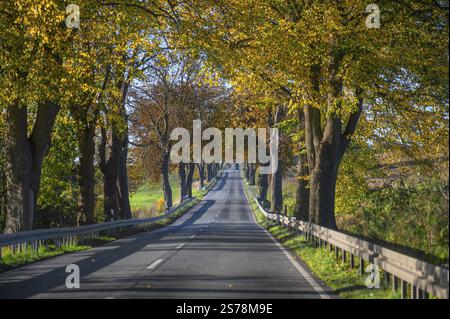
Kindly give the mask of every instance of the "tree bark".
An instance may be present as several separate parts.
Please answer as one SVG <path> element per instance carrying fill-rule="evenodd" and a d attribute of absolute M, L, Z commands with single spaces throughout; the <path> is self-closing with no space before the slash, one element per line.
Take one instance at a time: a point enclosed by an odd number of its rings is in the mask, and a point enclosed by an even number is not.
<path fill-rule="evenodd" d="M 182 202 L 186 196 L 187 194 L 187 181 L 186 170 L 185 168 L 186 166 L 187 165 L 181 162 L 178 167 L 179 172 L 180 186 L 180 202 Z"/>
<path fill-rule="evenodd" d="M 244 171 L 245 177 L 247 181 L 250 179 L 250 171 L 249 164 L 250 163 L 246 162 L 244 164 Z"/>
<path fill-rule="evenodd" d="M 56 117 L 60 109 L 58 105 L 49 101 L 38 105 L 36 118 L 31 135 L 28 138 L 27 131 L 28 126 L 27 121 L 28 110 L 26 106 L 12 105 L 6 109 L 6 135 L 7 137 L 5 142 L 6 154 L 5 177 L 6 175 L 6 195 L 7 199 L 6 208 L 6 215 L 5 232 L 10 233 L 19 231 L 30 230 L 34 227 L 35 217 L 37 210 L 37 198 L 39 191 L 43 160 L 50 147 L 51 135 Z"/>
<path fill-rule="evenodd" d="M 258 201 L 264 205 L 267 201 L 267 196 L 269 185 L 269 178 L 268 174 L 259 174 L 258 182 L 259 184 Z M 267 114 L 267 126 L 269 127 L 273 127 L 273 121 L 272 110 L 270 107 Z M 266 149 L 266 155 L 268 150 L 267 145 L 263 145 Z M 267 166 L 270 164 L 259 164 L 262 166 Z"/>
<path fill-rule="evenodd" d="M 250 163 L 249 165 L 250 170 L 249 175 L 249 184 L 252 185 L 256 185 L 256 164 L 254 163 Z"/>
<path fill-rule="evenodd" d="M 282 178 L 283 162 L 281 158 L 279 158 L 278 163 L 278 168 L 276 172 L 272 174 L 271 185 L 272 192 L 271 201 L 271 208 L 274 213 L 281 213 L 283 210 L 283 199 L 282 182 Z M 284 115 L 284 106 L 279 106 L 276 112 L 274 122 L 275 124 L 279 123 L 282 119 Z M 280 131 L 279 136 L 280 145 L 283 138 L 282 134 Z"/>
<path fill-rule="evenodd" d="M 297 172 L 297 181 L 296 198 L 295 213 L 295 217 L 301 220 L 308 221 L 309 219 L 309 184 L 308 186 L 309 172 L 308 163 L 305 146 L 305 140 L 301 140 L 299 144 L 299 150 Z M 304 114 L 302 111 L 298 111 L 299 131 L 304 133 L 305 129 L 305 123 Z"/>
<path fill-rule="evenodd" d="M 282 162 L 279 158 L 278 165 L 278 170 L 272 175 L 271 184 L 271 191 L 272 189 L 271 198 L 271 208 L 274 213 L 282 213 L 283 209 L 283 201 L 282 180 Z"/>
<path fill-rule="evenodd" d="M 267 195 L 269 184 L 268 178 L 268 174 L 259 174 L 259 179 L 258 177 L 259 182 L 259 186 L 258 201 L 262 203 L 263 205 L 266 201 L 267 203 Z"/>
<path fill-rule="evenodd" d="M 200 184 L 200 188 L 203 188 L 204 186 L 204 181 L 205 177 L 204 170 L 204 164 L 203 162 L 201 163 L 196 164 L 198 165 L 199 174 Z"/>
<path fill-rule="evenodd" d="M 80 128 L 78 140 L 80 155 L 79 177 L 80 197 L 78 224 L 90 224 L 94 223 L 95 195 L 94 189 L 95 185 L 95 170 L 94 165 L 95 147 L 95 143 L 94 139 L 95 135 L 95 124 L 87 123 Z"/>
<path fill-rule="evenodd" d="M 209 183 L 213 178 L 212 164 L 206 164 L 207 172 L 207 182 Z"/>
<path fill-rule="evenodd" d="M 340 158 L 338 158 L 340 133 L 340 119 L 328 117 L 326 127 L 324 133 L 324 137 L 320 146 L 316 159 L 316 163 L 311 178 L 311 191 L 314 201 L 312 208 L 314 218 L 314 222 L 322 226 L 333 229 L 337 229 L 334 213 L 335 188 L 336 184 L 337 174 Z"/>
<path fill-rule="evenodd" d="M 188 198 L 192 198 L 193 196 L 192 191 L 193 177 L 195 170 L 195 165 L 194 163 L 190 163 L 188 164 L 189 170 L 187 176 L 186 184 L 187 190 L 187 194 Z"/>
<path fill-rule="evenodd" d="M 164 195 L 165 206 L 166 210 L 172 207 L 173 206 L 172 191 L 169 180 L 169 153 L 165 153 L 162 160 L 161 167 L 161 178 Z"/>
<path fill-rule="evenodd" d="M 125 104 L 129 89 L 129 82 L 124 78 L 119 85 L 121 93 L 120 109 L 120 115 L 126 127 L 125 131 L 121 133 L 116 133 L 118 137 L 118 163 L 117 190 L 118 206 L 120 219 L 131 219 L 132 217 L 129 199 L 128 173 L 127 170 L 128 146 L 128 119 Z"/>
<path fill-rule="evenodd" d="M 106 221 L 116 220 L 120 218 L 118 204 L 118 190 L 117 186 L 120 152 L 120 141 L 114 132 L 113 128 L 106 129 L 102 127 L 101 132 L 101 140 L 99 152 L 100 162 L 100 168 L 103 174 L 104 198 L 104 212 Z"/>
<path fill-rule="evenodd" d="M 12 105 L 6 109 L 6 135 L 7 137 L 5 145 L 6 151 L 6 165 L 5 169 L 6 181 L 6 214 L 5 233 L 12 233 L 27 230 L 31 230 L 32 222 L 30 214 L 32 211 L 33 194 L 30 194 L 31 153 L 31 149 L 27 135 L 27 108 L 24 106 Z"/>
<path fill-rule="evenodd" d="M 119 214 L 122 219 L 131 219 L 132 215 L 131 210 L 129 198 L 128 171 L 127 173 L 128 144 L 128 135 L 127 132 L 121 140 L 121 148 L 119 161 L 117 186 L 118 190 L 118 202 Z"/>

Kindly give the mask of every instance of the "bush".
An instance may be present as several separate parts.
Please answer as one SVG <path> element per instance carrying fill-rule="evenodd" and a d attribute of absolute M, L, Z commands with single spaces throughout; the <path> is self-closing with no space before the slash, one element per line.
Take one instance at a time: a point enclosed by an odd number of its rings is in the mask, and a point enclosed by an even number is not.
<path fill-rule="evenodd" d="M 354 209 L 338 215 L 338 224 L 341 229 L 371 238 L 375 238 L 402 246 L 408 247 L 422 251 L 431 256 L 428 260 L 443 263 L 448 263 L 449 253 L 448 249 L 449 223 L 448 182 L 437 179 L 429 179 L 421 182 L 408 184 L 399 182 L 396 186 L 389 186 L 381 189 L 369 191 L 365 196 L 360 198 Z"/>

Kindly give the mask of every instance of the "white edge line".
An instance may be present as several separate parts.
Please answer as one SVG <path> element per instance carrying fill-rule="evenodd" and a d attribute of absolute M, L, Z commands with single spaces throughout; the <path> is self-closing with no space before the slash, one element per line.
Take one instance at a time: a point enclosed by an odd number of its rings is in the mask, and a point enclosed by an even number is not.
<path fill-rule="evenodd" d="M 257 222 L 252 209 L 250 205 L 250 202 L 246 193 L 244 189 L 245 195 L 254 221 L 256 225 L 262 229 L 272 240 L 280 250 L 281 250 L 291 263 L 298 271 L 308 282 L 312 287 L 319 295 L 321 299 L 332 299 L 324 290 L 316 280 L 305 270 L 303 266 L 296 261 L 285 247 L 284 247 L 274 238 L 270 232 L 269 232 Z"/>
<path fill-rule="evenodd" d="M 147 269 L 154 269 L 160 265 L 164 260 L 165 259 L 159 259 L 157 260 L 148 266 Z"/>

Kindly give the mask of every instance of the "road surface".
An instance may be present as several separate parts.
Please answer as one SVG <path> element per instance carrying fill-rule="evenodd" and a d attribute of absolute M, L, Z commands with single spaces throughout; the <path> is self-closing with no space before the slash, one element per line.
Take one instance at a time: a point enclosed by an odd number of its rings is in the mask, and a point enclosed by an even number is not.
<path fill-rule="evenodd" d="M 106 245 L 81 252 L 64 255 L 42 261 L 0 274 L 0 298 L 140 298 L 331 298 L 329 290 L 315 278 L 302 262 L 297 260 L 255 222 L 245 195 L 242 180 L 238 170 L 225 170 L 222 177 L 207 196 L 188 212 L 171 225 L 154 231 L 142 233 L 110 243 Z M 68 289 L 65 284 L 68 274 L 64 271 L 68 264 L 77 264 L 80 269 L 80 288 Z"/>

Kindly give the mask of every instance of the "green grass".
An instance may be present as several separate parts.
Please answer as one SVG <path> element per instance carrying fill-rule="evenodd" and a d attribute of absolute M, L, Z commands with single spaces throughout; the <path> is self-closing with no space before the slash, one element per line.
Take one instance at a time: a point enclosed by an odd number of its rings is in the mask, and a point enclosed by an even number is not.
<path fill-rule="evenodd" d="M 350 269 L 349 263 L 342 264 L 341 260 L 336 260 L 335 253 L 323 248 L 313 246 L 311 242 L 307 241 L 305 237 L 287 229 L 266 218 L 259 209 L 257 204 L 248 191 L 248 185 L 246 190 L 250 203 L 253 212 L 257 221 L 264 227 L 284 246 L 289 249 L 302 259 L 315 275 L 329 287 L 333 289 L 340 297 L 355 299 L 393 299 L 400 298 L 400 292 L 393 292 L 391 288 L 386 286 L 384 279 L 384 275 L 380 273 L 381 285 L 380 289 L 368 289 L 365 285 L 364 281 L 368 274 L 361 276 L 358 271 L 359 262 L 358 258 L 355 258 L 355 269 Z"/>
<path fill-rule="evenodd" d="M 158 183 L 147 182 L 141 186 L 134 192 L 130 194 L 130 204 L 132 212 L 144 212 L 145 216 L 135 216 L 138 217 L 147 217 L 156 215 L 162 213 L 161 207 L 158 207 L 158 201 L 162 206 L 164 198 L 164 194 L 161 185 Z M 180 186 L 175 178 L 171 178 L 171 182 L 173 205 L 177 205 L 180 200 Z M 201 194 L 201 190 L 198 189 L 197 185 L 193 185 L 193 196 L 198 196 Z"/>
<path fill-rule="evenodd" d="M 81 245 L 61 246 L 63 247 L 58 248 L 54 245 L 48 245 L 47 247 L 41 246 L 38 251 L 33 251 L 30 249 L 19 253 L 13 254 L 6 248 L 2 249 L 2 257 L 0 260 L 0 272 L 9 270 L 23 265 L 32 263 L 36 261 L 45 259 L 59 255 L 83 250 L 91 248 L 91 246 Z"/>
<path fill-rule="evenodd" d="M 152 208 L 156 202 L 164 197 L 163 190 L 159 184 L 146 183 L 138 188 L 136 192 L 130 194 L 130 205 L 132 211 L 144 210 L 148 210 Z M 174 204 L 179 203 L 180 189 L 179 185 L 173 185 L 172 189 Z"/>

